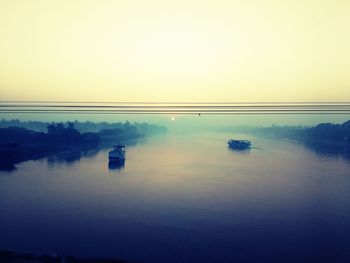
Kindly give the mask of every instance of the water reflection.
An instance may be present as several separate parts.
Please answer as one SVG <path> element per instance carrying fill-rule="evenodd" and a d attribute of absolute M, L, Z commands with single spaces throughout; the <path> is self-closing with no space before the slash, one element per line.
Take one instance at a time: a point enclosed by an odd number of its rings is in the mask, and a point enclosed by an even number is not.
<path fill-rule="evenodd" d="M 249 154 L 251 152 L 251 148 L 237 149 L 232 148 L 228 147 L 228 150 L 231 152 L 239 154 Z"/>
<path fill-rule="evenodd" d="M 336 158 L 341 157 L 348 161 L 350 161 L 350 148 L 347 147 L 343 145 L 333 144 L 328 144 L 309 142 L 303 142 L 304 147 L 314 152 L 318 155 L 323 157 Z"/>
<path fill-rule="evenodd" d="M 0 171 L 11 172 L 17 169 L 14 164 L 6 162 L 1 162 L 0 160 Z"/>
<path fill-rule="evenodd" d="M 119 162 L 109 161 L 108 164 L 108 169 L 111 170 L 120 171 L 124 169 L 125 167 L 125 162 Z"/>
<path fill-rule="evenodd" d="M 93 157 L 102 149 L 97 148 L 95 149 L 85 150 L 81 151 L 77 150 L 71 151 L 67 151 L 52 155 L 47 158 L 47 162 L 49 166 L 49 167 L 53 167 L 56 164 L 64 163 L 65 164 L 72 165 L 77 162 L 82 158 L 86 158 Z"/>
<path fill-rule="evenodd" d="M 61 163 L 72 164 L 80 160 L 82 156 L 82 155 L 81 151 L 73 151 L 69 152 L 66 152 L 50 156 L 47 158 L 47 162 L 50 167 L 52 167 L 57 163 Z"/>

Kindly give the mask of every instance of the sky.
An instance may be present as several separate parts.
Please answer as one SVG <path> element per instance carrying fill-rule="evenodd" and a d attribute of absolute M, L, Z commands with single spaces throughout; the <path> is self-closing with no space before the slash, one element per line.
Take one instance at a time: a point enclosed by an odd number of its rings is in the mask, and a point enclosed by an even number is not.
<path fill-rule="evenodd" d="M 350 1 L 329 0 L 286 0 L 282 1 L 264 0 L 235 1 L 231 0 L 200 1 L 132 0 L 125 1 L 95 0 L 51 0 L 0 0 L 0 100 L 111 101 L 204 102 L 321 101 L 350 101 L 350 14 Z"/>

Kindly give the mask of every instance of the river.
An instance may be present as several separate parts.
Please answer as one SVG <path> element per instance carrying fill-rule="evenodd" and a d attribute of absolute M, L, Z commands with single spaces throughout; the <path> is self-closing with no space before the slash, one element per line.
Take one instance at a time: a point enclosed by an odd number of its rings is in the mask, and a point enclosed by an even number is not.
<path fill-rule="evenodd" d="M 166 134 L 147 138 L 127 148 L 125 167 L 108 167 L 108 149 L 67 160 L 42 159 L 18 164 L 16 170 L 9 172 L 0 172 L 0 249 L 64 254 L 87 257 L 114 258 L 137 262 L 350 262 L 350 161 L 339 156 L 321 155 L 293 141 L 268 139 L 241 133 L 237 137 L 252 140 L 253 148 L 246 151 L 234 151 L 227 148 L 226 142 L 233 134 L 223 132 L 170 132 Z"/>

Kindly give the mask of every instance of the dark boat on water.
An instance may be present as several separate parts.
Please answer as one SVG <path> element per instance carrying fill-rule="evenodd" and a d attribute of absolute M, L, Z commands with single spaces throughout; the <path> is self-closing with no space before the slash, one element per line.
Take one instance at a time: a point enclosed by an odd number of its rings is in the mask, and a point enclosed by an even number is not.
<path fill-rule="evenodd" d="M 125 146 L 120 144 L 117 145 L 112 148 L 114 149 L 109 152 L 109 162 L 112 163 L 124 163 L 125 161 Z"/>
<path fill-rule="evenodd" d="M 228 141 L 228 147 L 232 149 L 242 150 L 247 149 L 249 149 L 251 145 L 251 142 L 247 140 L 236 140 L 232 139 Z"/>

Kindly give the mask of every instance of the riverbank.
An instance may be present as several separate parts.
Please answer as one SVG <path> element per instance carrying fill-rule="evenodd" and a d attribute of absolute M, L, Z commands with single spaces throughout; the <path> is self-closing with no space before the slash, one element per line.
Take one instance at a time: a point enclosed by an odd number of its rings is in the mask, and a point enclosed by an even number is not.
<path fill-rule="evenodd" d="M 121 125 L 113 126 L 109 129 L 104 129 L 97 132 L 82 132 L 75 128 L 74 123 L 51 123 L 47 128 L 47 132 L 36 131 L 21 127 L 14 127 L 0 128 L 0 170 L 5 170 L 10 171 L 14 169 L 16 164 L 29 160 L 36 160 L 54 156 L 54 159 L 66 159 L 69 161 L 80 158 L 81 154 L 88 154 L 104 147 L 111 147 L 115 144 L 120 143 L 124 144 L 135 143 L 135 140 L 157 133 L 165 132 L 165 128 L 153 125 L 145 124 L 134 124 L 126 123 Z"/>

